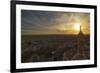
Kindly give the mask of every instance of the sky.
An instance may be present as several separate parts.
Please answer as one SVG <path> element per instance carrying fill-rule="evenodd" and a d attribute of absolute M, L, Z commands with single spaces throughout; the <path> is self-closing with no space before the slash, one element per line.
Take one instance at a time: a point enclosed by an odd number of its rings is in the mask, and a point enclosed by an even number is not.
<path fill-rule="evenodd" d="M 62 12 L 58 11 L 60 12 L 52 11 L 44 11 L 28 10 L 21 10 L 21 33 L 26 35 L 30 35 L 45 34 L 78 34 L 80 30 L 80 25 L 81 27 L 81 31 L 85 34 L 90 34 L 90 14 L 88 13 L 71 12 Z"/>

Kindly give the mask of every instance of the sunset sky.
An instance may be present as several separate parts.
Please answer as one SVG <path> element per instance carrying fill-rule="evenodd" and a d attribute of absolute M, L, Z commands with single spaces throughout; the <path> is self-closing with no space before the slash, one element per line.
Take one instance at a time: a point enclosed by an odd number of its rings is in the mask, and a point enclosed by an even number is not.
<path fill-rule="evenodd" d="M 27 34 L 31 35 L 29 34 L 33 35 L 38 34 L 78 34 L 80 30 L 80 26 L 83 28 L 81 29 L 84 34 L 90 34 L 90 14 L 88 13 L 70 12 L 62 12 L 58 11 L 60 12 L 50 11 L 43 11 L 27 10 L 21 10 L 21 33 L 24 34 L 29 35 Z"/>

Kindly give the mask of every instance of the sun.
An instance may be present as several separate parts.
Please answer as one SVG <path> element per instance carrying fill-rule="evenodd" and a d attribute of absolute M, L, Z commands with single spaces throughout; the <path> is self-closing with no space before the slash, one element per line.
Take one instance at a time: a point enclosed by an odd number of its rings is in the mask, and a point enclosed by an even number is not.
<path fill-rule="evenodd" d="M 74 28 L 75 30 L 80 31 L 80 28 L 81 24 L 79 23 L 75 23 Z"/>

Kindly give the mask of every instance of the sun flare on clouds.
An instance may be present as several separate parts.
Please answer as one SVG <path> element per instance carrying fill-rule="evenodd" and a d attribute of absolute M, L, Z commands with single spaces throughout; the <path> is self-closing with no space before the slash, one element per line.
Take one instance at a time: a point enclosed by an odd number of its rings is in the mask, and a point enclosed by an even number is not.
<path fill-rule="evenodd" d="M 38 34 L 78 34 L 80 30 L 80 26 L 83 28 L 81 29 L 84 34 L 90 34 L 90 15 L 89 13 L 85 13 L 71 12 L 63 12 L 47 11 L 38 11 L 26 10 L 22 10 L 21 13 L 21 27 L 22 31 L 21 29 L 22 34 L 33 34 L 31 35 Z"/>
<path fill-rule="evenodd" d="M 74 28 L 75 30 L 80 31 L 80 25 L 81 27 L 80 23 L 75 23 Z"/>

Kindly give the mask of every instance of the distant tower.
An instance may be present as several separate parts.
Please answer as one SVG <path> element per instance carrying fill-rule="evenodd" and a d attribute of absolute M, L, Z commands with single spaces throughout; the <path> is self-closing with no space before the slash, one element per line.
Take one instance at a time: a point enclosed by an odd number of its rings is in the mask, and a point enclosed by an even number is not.
<path fill-rule="evenodd" d="M 78 54 L 78 58 L 80 59 L 84 59 L 84 35 L 82 31 L 82 27 L 80 25 L 80 29 L 77 40 L 77 44 Z"/>
<path fill-rule="evenodd" d="M 78 35 L 80 36 L 84 36 L 83 35 L 82 29 L 80 24 L 80 30 Z"/>

